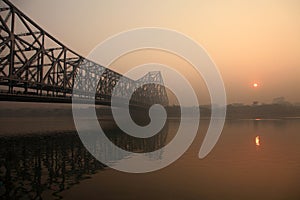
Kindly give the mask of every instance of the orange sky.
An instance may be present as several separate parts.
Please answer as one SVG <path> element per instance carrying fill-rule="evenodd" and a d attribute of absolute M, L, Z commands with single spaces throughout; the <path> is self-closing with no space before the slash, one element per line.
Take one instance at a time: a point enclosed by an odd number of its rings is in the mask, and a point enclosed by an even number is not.
<path fill-rule="evenodd" d="M 220 0 L 209 0 L 205 1 L 197 0 L 182 1 L 170 0 L 161 1 L 157 0 L 147 1 L 135 0 L 121 1 L 111 0 L 107 1 L 95 0 L 80 1 L 76 0 L 13 0 L 11 1 L 41 26 L 69 47 L 85 57 L 98 43 L 112 35 L 132 28 L 153 26 L 173 29 L 183 33 L 194 39 L 205 48 L 220 70 L 225 84 L 229 103 L 236 102 L 250 103 L 255 100 L 263 102 L 271 102 L 274 97 L 283 96 L 291 102 L 300 102 L 300 11 L 300 0 L 253 0 L 249 1 L 235 0 L 224 1 Z M 170 65 L 183 73 L 192 83 L 200 98 L 200 103 L 204 104 L 209 101 L 208 95 L 199 77 L 193 73 L 192 67 L 182 59 L 164 52 L 144 51 L 132 53 L 121 58 L 112 65 L 115 70 L 122 72 L 138 64 L 150 62 L 159 62 Z M 260 82 L 260 87 L 254 89 L 250 86 L 255 81 Z"/>

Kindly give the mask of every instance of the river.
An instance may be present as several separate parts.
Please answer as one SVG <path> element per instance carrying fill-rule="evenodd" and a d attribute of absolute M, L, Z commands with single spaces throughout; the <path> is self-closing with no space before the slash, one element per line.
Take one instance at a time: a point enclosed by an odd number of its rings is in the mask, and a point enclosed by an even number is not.
<path fill-rule="evenodd" d="M 226 120 L 222 135 L 213 150 L 203 159 L 198 159 L 198 152 L 209 123 L 209 120 L 201 120 L 200 127 L 196 138 L 191 146 L 178 160 L 167 167 L 157 171 L 143 174 L 131 174 L 117 171 L 107 167 L 96 160 L 83 146 L 76 132 L 69 127 L 62 131 L 62 121 L 54 118 L 49 119 L 44 123 L 38 122 L 34 129 L 40 128 L 41 131 L 31 132 L 19 130 L 14 134 L 1 134 L 0 157 L 1 161 L 0 176 L 0 199 L 137 199 L 252 199 L 300 199 L 300 119 L 286 119 Z M 160 136 L 152 138 L 148 143 L 141 140 L 137 141 L 120 133 L 118 129 L 108 128 L 106 130 L 110 140 L 125 149 L 138 152 L 142 150 L 152 151 L 169 142 L 173 138 L 178 126 L 178 120 L 169 120 L 166 128 Z M 25 123 L 24 127 L 31 129 L 30 123 L 34 123 L 35 119 L 10 119 L 2 119 L 2 130 L 5 121 L 7 128 L 17 123 Z M 45 128 L 45 124 L 58 125 L 53 133 Z M 123 159 L 116 154 L 116 161 Z"/>

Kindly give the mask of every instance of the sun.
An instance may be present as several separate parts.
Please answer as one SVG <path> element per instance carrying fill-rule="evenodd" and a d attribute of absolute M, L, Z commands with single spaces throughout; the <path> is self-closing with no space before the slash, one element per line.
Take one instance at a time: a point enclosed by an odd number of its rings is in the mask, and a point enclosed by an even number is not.
<path fill-rule="evenodd" d="M 258 87 L 258 83 L 253 83 L 253 87 L 256 87 L 254 88 Z"/>

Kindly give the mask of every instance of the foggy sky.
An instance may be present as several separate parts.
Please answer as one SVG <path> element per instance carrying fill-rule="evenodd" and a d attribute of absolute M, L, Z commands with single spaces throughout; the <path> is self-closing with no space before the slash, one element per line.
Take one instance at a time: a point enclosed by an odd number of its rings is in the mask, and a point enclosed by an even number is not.
<path fill-rule="evenodd" d="M 123 31 L 134 28 L 151 26 L 173 29 L 187 35 L 192 38 L 205 48 L 220 70 L 226 87 L 228 103 L 237 102 L 250 103 L 255 100 L 263 102 L 270 102 L 275 97 L 283 96 L 291 102 L 300 102 L 300 83 L 299 79 L 300 71 L 300 1 L 294 0 L 253 0 L 249 1 L 235 0 L 224 1 L 212 0 L 203 1 L 197 0 L 184 1 L 168 0 L 163 1 L 157 0 L 148 1 L 134 0 L 120 1 L 112 0 L 107 1 L 95 0 L 25 0 L 11 0 L 15 5 L 47 31 L 66 45 L 83 56 L 87 56 L 94 47 L 108 37 Z M 112 68 L 121 73 L 136 65 L 151 62 L 156 62 L 170 65 L 182 73 L 190 80 L 200 99 L 200 104 L 204 104 L 210 100 L 200 76 L 195 74 L 191 66 L 185 61 L 173 55 L 163 52 L 152 51 L 135 52 L 127 55 L 112 63 Z M 262 86 L 254 90 L 250 85 L 256 81 Z"/>

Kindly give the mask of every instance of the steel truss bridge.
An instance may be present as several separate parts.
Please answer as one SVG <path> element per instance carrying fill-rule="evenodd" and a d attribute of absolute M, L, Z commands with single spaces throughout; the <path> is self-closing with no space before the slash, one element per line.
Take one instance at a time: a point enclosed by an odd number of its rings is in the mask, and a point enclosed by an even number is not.
<path fill-rule="evenodd" d="M 121 83 L 121 88 L 114 95 L 120 99 L 133 88 L 138 87 L 132 96 L 130 101 L 132 105 L 145 106 L 157 103 L 164 105 L 168 105 L 168 100 L 166 92 L 160 72 L 151 72 L 147 74 L 142 78 L 138 80 L 134 80 L 124 77 L 120 74 L 85 58 L 68 48 L 44 30 L 37 24 L 7 0 L 0 0 L 0 100 L 5 101 L 20 101 L 72 103 L 72 92 L 75 85 L 78 91 L 82 90 L 81 98 L 89 98 L 91 94 L 86 94 L 86 91 L 95 86 L 90 80 L 97 77 L 99 81 L 96 87 L 96 95 L 94 92 L 94 99 L 96 104 L 105 105 L 109 105 L 113 89 L 122 76 L 126 81 Z M 80 74 L 81 67 L 88 69 L 89 73 L 84 74 L 84 84 L 80 85 L 76 85 L 75 77 Z M 143 84 L 147 80 L 153 82 L 150 84 Z"/>

